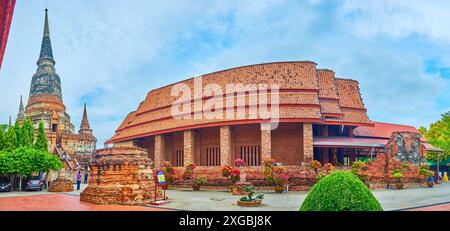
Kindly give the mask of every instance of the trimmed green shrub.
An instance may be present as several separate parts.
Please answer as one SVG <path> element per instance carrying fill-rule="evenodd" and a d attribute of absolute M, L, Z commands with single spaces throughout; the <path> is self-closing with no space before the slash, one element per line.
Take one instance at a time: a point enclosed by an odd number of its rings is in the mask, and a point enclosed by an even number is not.
<path fill-rule="evenodd" d="M 327 176 L 316 183 L 309 192 L 302 205 L 301 206 L 300 211 L 383 211 L 382 207 L 366 185 L 354 175 L 348 172 L 339 171 L 331 174 L 332 175 Z"/>

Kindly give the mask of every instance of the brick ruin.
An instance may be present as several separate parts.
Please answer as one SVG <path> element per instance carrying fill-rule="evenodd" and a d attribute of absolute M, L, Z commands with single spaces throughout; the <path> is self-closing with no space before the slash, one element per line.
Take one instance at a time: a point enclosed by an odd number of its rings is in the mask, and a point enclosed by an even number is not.
<path fill-rule="evenodd" d="M 419 166 L 426 162 L 426 148 L 420 140 L 420 134 L 412 132 L 393 132 L 391 138 L 385 148 L 385 154 L 378 155 L 374 161 L 367 165 L 367 170 L 364 171 L 368 174 L 371 187 L 376 188 L 385 188 L 393 182 L 392 171 L 396 169 L 400 169 L 402 163 L 408 163 L 408 168 L 404 170 L 403 174 L 404 176 L 403 181 L 407 187 L 414 187 L 421 184 L 424 180 L 423 176 L 419 176 Z"/>
<path fill-rule="evenodd" d="M 70 180 L 63 177 L 59 177 L 57 178 L 51 182 L 51 183 L 48 190 L 50 192 L 70 192 L 74 191 L 74 189 L 73 182 Z"/>
<path fill-rule="evenodd" d="M 155 197 L 154 192 L 155 186 L 153 172 L 154 162 L 148 157 L 148 153 L 142 149 L 130 147 L 115 147 L 98 150 L 96 154 L 95 159 L 91 166 L 92 170 L 88 186 L 80 195 L 80 200 L 98 204 L 110 204 L 133 205 L 143 204 L 153 202 Z M 162 191 L 158 187 L 157 194 L 157 200 L 162 199 Z"/>

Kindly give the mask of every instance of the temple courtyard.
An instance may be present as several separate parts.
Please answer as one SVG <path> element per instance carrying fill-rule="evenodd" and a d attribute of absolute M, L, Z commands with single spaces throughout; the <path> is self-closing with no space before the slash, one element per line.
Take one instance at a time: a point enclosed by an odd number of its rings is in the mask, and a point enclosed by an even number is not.
<path fill-rule="evenodd" d="M 271 192 L 264 192 L 265 198 L 263 202 L 263 206 L 256 208 L 247 208 L 237 207 L 236 202 L 240 196 L 233 196 L 229 191 L 214 191 L 205 189 L 198 192 L 194 192 L 190 189 L 172 189 L 167 192 L 170 200 L 169 204 L 160 207 L 150 206 L 129 206 L 107 205 L 97 205 L 85 202 L 80 202 L 79 197 L 81 190 L 68 193 L 32 192 L 20 192 L 0 193 L 0 211 L 92 211 L 171 211 L 175 210 L 204 211 L 222 210 L 229 211 L 260 211 L 264 210 L 271 211 L 297 211 L 306 196 L 307 192 L 293 192 L 278 194 Z M 443 210 L 450 211 L 450 194 L 447 193 L 450 189 L 450 184 L 441 184 L 431 188 L 420 188 L 397 190 L 373 190 L 374 195 L 380 202 L 384 210 L 426 210 L 424 211 Z"/>

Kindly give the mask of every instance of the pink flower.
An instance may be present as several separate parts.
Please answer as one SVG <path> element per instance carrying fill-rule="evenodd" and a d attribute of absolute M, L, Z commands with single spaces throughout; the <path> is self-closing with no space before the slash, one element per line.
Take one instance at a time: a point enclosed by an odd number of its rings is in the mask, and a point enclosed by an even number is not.
<path fill-rule="evenodd" d="M 246 164 L 246 162 L 244 160 L 240 159 L 236 159 L 235 162 L 235 166 L 239 167 L 247 165 Z"/>

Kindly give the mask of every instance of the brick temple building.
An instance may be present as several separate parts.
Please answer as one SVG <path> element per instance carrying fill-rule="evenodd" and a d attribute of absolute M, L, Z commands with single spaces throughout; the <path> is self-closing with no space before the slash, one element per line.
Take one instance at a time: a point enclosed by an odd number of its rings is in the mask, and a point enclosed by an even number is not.
<path fill-rule="evenodd" d="M 49 142 L 49 150 L 60 156 L 65 166 L 65 172 L 71 176 L 76 169 L 88 169 L 90 161 L 96 148 L 96 139 L 90 126 L 87 114 L 87 109 L 85 103 L 81 125 L 77 133 L 69 115 L 67 114 L 65 105 L 62 98 L 61 81 L 59 76 L 55 70 L 55 62 L 51 44 L 47 9 L 46 8 L 44 30 L 40 54 L 37 64 L 38 68 L 32 78 L 28 102 L 25 108 L 21 97 L 17 121 L 22 122 L 25 118 L 29 118 L 37 129 L 41 120 L 43 122 Z"/>
<path fill-rule="evenodd" d="M 285 166 L 302 166 L 314 159 L 327 163 L 350 165 L 354 160 L 373 157 L 382 152 L 392 131 L 405 130 L 405 126 L 392 125 L 372 122 L 368 117 L 359 90 L 358 82 L 350 79 L 336 78 L 334 72 L 330 70 L 316 69 L 316 62 L 280 62 L 239 67 L 208 74 L 202 76 L 202 86 L 213 83 L 223 87 L 230 83 L 253 84 L 266 83 L 279 83 L 279 127 L 274 130 L 262 129 L 270 125 L 270 121 L 262 119 L 177 119 L 171 116 L 171 105 L 179 102 L 178 97 L 170 95 L 174 84 L 150 91 L 145 99 L 136 110 L 127 116 L 114 135 L 107 143 L 116 146 L 136 146 L 147 149 L 150 157 L 157 165 L 163 160 L 169 161 L 175 166 L 182 166 L 189 162 L 194 162 L 202 169 L 214 168 L 228 164 L 232 164 L 235 159 L 240 158 L 245 160 L 249 166 L 260 166 L 264 158 L 271 158 Z M 178 83 L 183 83 L 193 90 L 195 77 Z M 248 116 L 249 100 L 247 94 L 244 108 Z M 369 135 L 370 131 L 385 131 L 382 135 Z M 195 102 L 200 99 L 193 96 L 189 103 L 194 107 Z M 236 102 L 237 93 L 230 98 Z"/>

